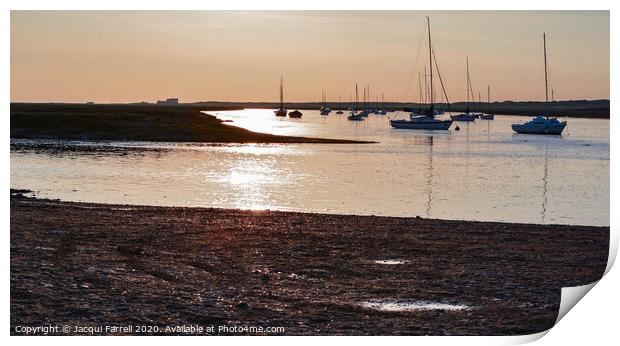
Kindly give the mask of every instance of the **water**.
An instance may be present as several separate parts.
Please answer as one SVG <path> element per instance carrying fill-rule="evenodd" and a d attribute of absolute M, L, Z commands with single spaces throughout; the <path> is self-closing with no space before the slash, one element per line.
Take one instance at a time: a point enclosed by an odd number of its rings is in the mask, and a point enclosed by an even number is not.
<path fill-rule="evenodd" d="M 393 259 L 388 259 L 386 260 L 375 260 L 374 263 L 376 264 L 391 265 L 395 265 L 411 263 L 407 260 Z"/>
<path fill-rule="evenodd" d="M 347 121 L 346 114 L 321 116 L 315 111 L 305 111 L 302 119 L 276 118 L 270 109 L 213 113 L 223 119 L 233 120 L 232 124 L 256 131 L 287 135 L 379 141 L 377 144 L 316 144 L 228 145 L 128 142 L 55 143 L 74 147 L 72 151 L 11 149 L 11 187 L 35 190 L 38 196 L 73 201 L 174 206 L 195 206 L 397 216 L 417 216 L 447 219 L 593 225 L 609 226 L 609 120 L 568 118 L 569 124 L 562 137 L 514 134 L 509 125 L 516 121 L 527 121 L 529 117 L 497 116 L 494 121 L 479 120 L 475 123 L 460 123 L 461 131 L 434 132 L 391 129 L 387 116 L 372 115 L 363 122 Z M 95 147 L 96 151 L 78 150 L 83 146 Z M 12 143 L 30 143 L 12 139 Z"/>
<path fill-rule="evenodd" d="M 440 310 L 451 311 L 470 310 L 469 306 L 462 304 L 452 304 L 436 302 L 412 301 L 397 301 L 387 300 L 385 301 L 375 301 L 365 302 L 360 305 L 365 308 L 389 312 L 409 312 L 423 310 Z"/>

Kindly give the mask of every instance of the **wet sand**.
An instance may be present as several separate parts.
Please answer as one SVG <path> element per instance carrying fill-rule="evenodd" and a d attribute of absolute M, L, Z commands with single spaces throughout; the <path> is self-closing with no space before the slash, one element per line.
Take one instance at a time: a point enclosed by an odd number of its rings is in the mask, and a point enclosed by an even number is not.
<path fill-rule="evenodd" d="M 145 207 L 64 202 L 29 198 L 12 190 L 10 215 L 11 273 L 11 334 L 17 334 L 14 327 L 49 324 L 78 326 L 123 325 L 156 325 L 160 327 L 186 325 L 217 326 L 213 334 L 232 334 L 216 330 L 218 325 L 241 326 L 285 327 L 281 335 L 511 335 L 537 333 L 552 327 L 559 311 L 560 287 L 588 284 L 601 278 L 608 257 L 609 227 L 535 225 L 363 216 L 349 216 L 263 211 L 246 211 L 200 208 Z"/>

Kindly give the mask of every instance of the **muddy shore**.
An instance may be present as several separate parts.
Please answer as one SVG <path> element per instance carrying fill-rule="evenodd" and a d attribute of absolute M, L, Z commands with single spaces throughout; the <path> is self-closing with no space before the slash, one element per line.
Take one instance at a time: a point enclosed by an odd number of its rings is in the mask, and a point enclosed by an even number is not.
<path fill-rule="evenodd" d="M 15 139 L 29 139 L 81 141 L 143 141 L 225 143 L 320 143 L 331 144 L 372 143 L 374 142 L 336 139 L 284 136 L 254 132 L 228 124 L 204 111 L 239 109 L 236 107 L 215 107 L 188 105 L 170 106 L 144 105 L 108 105 L 11 103 L 10 118 L 10 138 Z"/>
<path fill-rule="evenodd" d="M 183 325 L 284 327 L 277 335 L 511 335 L 536 333 L 552 327 L 557 317 L 561 287 L 587 284 L 599 279 L 605 270 L 609 241 L 609 227 L 537 225 L 364 216 L 350 216 L 264 211 L 129 206 L 63 202 L 24 197 L 25 191 L 12 191 L 10 215 L 10 319 L 12 335 L 18 326 L 61 325 L 81 326 L 130 325 L 176 326 Z M 412 303 L 407 307 L 382 303 Z M 422 304 L 435 308 L 417 309 Z M 216 330 L 210 334 L 231 334 Z"/>

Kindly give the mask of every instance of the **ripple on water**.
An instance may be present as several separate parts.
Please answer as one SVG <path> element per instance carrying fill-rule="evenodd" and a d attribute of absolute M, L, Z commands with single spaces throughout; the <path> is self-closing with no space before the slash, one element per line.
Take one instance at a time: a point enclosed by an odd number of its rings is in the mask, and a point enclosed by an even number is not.
<path fill-rule="evenodd" d="M 372 261 L 376 264 L 391 265 L 393 265 L 406 264 L 411 262 L 407 260 L 397 259 L 387 259 L 385 260 L 378 260 Z"/>
<path fill-rule="evenodd" d="M 436 310 L 453 311 L 468 310 L 472 307 L 463 304 L 447 303 L 423 301 L 405 300 L 375 300 L 362 303 L 362 307 L 377 310 L 389 312 L 407 312 L 425 310 Z"/>

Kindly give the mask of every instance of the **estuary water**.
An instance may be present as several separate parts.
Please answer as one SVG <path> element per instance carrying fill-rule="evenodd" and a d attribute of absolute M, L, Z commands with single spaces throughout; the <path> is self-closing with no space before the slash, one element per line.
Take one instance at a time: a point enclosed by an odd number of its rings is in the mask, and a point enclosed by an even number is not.
<path fill-rule="evenodd" d="M 271 110 L 210 112 L 223 120 L 232 120 L 231 124 L 255 131 L 285 135 L 377 141 L 375 144 L 227 144 L 140 142 L 77 142 L 12 140 L 11 155 L 11 187 L 34 190 L 39 197 L 76 201 L 167 206 L 189 206 L 313 212 L 344 214 L 397 216 L 527 223 L 592 225 L 608 226 L 610 212 L 609 167 L 609 120 L 568 118 L 568 125 L 563 136 L 543 136 L 516 134 L 510 128 L 510 123 L 528 120 L 532 117 L 498 116 L 493 121 L 478 120 L 474 123 L 454 123 L 450 131 L 432 131 L 398 130 L 390 127 L 388 117 L 405 117 L 405 114 L 372 115 L 362 122 L 347 121 L 347 114 L 322 116 L 316 111 L 305 111 L 302 119 L 276 118 Z M 48 149 L 42 149 L 41 143 L 54 144 Z M 460 132 L 453 129 L 458 124 Z"/>

